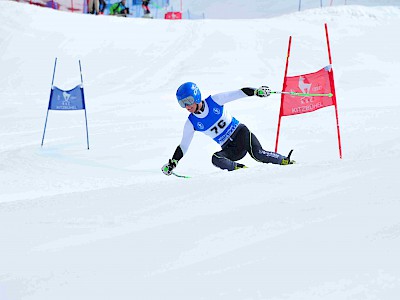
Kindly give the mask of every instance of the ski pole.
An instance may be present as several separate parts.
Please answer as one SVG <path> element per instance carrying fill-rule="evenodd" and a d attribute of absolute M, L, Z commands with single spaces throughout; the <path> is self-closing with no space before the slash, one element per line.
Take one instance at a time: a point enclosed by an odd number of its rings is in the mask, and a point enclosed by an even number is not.
<path fill-rule="evenodd" d="M 315 97 L 322 96 L 333 97 L 333 94 L 331 93 L 326 94 L 310 93 L 303 93 L 289 92 L 285 92 L 271 91 L 271 94 L 285 94 L 293 96 L 300 96 Z"/>

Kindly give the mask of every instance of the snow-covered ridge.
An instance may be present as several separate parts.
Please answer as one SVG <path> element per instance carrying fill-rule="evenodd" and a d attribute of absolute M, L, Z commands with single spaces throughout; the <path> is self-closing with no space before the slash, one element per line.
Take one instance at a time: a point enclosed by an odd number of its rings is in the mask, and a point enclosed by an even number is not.
<path fill-rule="evenodd" d="M 4 0 L 0 2 L 0 15 L 3 21 L 2 24 L 3 29 L 9 28 L 9 24 L 21 24 L 16 27 L 25 28 L 26 21 L 40 19 L 46 16 L 55 18 L 54 21 L 41 23 L 49 28 L 52 26 L 60 26 L 63 31 L 79 31 L 79 27 L 73 24 L 75 18 L 88 18 L 92 23 L 115 24 L 137 22 L 140 24 L 148 24 L 147 20 L 127 18 L 119 19 L 102 16 L 98 17 L 83 14 L 71 13 L 44 8 L 17 2 Z M 389 6 L 373 7 L 356 5 L 337 6 L 309 9 L 299 12 L 283 13 L 283 16 L 275 16 L 274 19 L 286 19 L 289 15 L 296 19 L 303 20 L 319 18 L 328 18 L 327 20 L 338 17 L 348 17 L 361 19 L 388 20 L 392 18 L 397 18 L 400 14 L 400 7 L 396 6 Z M 64 24 L 56 23 L 55 20 L 59 14 L 63 14 L 64 18 L 71 18 L 71 21 Z M 190 20 L 192 22 L 218 22 L 221 20 Z M 159 20 L 153 20 L 155 24 L 171 21 Z M 15 18 L 14 13 L 18 14 L 22 18 Z M 246 22 L 251 22 L 252 20 L 247 19 Z M 187 22 L 188 20 L 182 20 L 180 22 Z M 31 25 L 34 25 L 40 22 L 36 22 Z M 174 22 L 169 24 L 173 25 Z"/>
<path fill-rule="evenodd" d="M 302 14 L 304 17 L 313 15 L 318 16 L 327 16 L 331 17 L 336 16 L 348 16 L 356 18 L 369 18 L 373 19 L 382 20 L 393 18 L 397 18 L 400 14 L 400 7 L 396 6 L 389 6 L 371 7 L 356 5 L 349 5 L 347 6 L 338 6 L 328 7 L 320 9 L 310 9 L 305 12 L 292 13 L 295 15 L 298 14 Z"/>
<path fill-rule="evenodd" d="M 334 2 L 333 6 L 326 5 L 319 7 L 314 0 L 305 1 L 304 9 L 300 12 L 295 9 L 297 5 L 284 5 L 276 4 L 275 1 L 267 0 L 253 4 L 244 5 L 242 1 L 230 1 L 229 2 L 209 3 L 207 1 L 195 2 L 187 1 L 188 10 L 192 7 L 199 13 L 202 11 L 211 11 L 210 18 L 206 19 L 230 19 L 226 16 L 233 11 L 237 11 L 236 6 L 240 7 L 239 14 L 234 17 L 238 19 L 252 19 L 276 17 L 289 14 L 321 15 L 351 14 L 357 17 L 363 16 L 373 18 L 386 16 L 397 15 L 400 8 L 400 3 L 394 1 L 390 2 L 368 1 L 353 1 L 352 5 L 345 5 Z M 11 3 L 6 6 L 15 10 L 14 3 L 27 5 L 27 3 L 21 3 L 10 0 L 2 0 L 0 3 Z M 74 13 L 79 16 L 82 13 Z M 42 9 L 51 10 L 46 8 L 39 8 Z M 215 14 L 211 12 L 216 11 Z"/>

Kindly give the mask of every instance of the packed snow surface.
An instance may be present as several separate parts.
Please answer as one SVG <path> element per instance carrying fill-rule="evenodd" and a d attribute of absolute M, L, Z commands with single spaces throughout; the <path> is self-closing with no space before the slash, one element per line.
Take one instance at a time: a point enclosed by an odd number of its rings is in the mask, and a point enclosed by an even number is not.
<path fill-rule="evenodd" d="M 0 1 L 0 300 L 86 300 L 227 299 L 312 300 L 370 299 L 397 300 L 400 294 L 400 203 L 399 190 L 400 149 L 399 54 L 400 8 L 393 6 L 371 7 L 351 5 L 317 8 L 264 19 L 167 21 L 72 14 L 14 2 Z M 343 160 L 339 156 L 334 106 L 306 114 L 282 118 L 278 153 L 286 154 L 294 148 L 293 158 L 299 163 L 291 166 L 264 165 L 246 157 L 241 161 L 250 168 L 233 172 L 220 171 L 211 164 L 211 157 L 220 147 L 205 135 L 196 133 L 190 148 L 176 169 L 177 173 L 193 177 L 189 179 L 164 176 L 160 169 L 172 155 L 180 140 L 187 112 L 179 107 L 175 97 L 176 88 L 185 81 L 196 81 L 204 96 L 245 87 L 266 85 L 279 92 L 282 87 L 289 35 L 292 39 L 288 76 L 314 72 L 329 64 L 324 27 L 328 23 L 337 96 Z M 246 98 L 227 104 L 225 108 L 254 132 L 266 150 L 274 150 L 281 97 L 272 95 L 266 99 Z M 58 57 L 54 85 L 67 91 L 80 83 L 79 60 L 81 61 L 89 130 L 90 151 L 86 146 L 84 111 L 50 111 L 44 145 L 40 146 L 49 98 L 54 61 Z"/>

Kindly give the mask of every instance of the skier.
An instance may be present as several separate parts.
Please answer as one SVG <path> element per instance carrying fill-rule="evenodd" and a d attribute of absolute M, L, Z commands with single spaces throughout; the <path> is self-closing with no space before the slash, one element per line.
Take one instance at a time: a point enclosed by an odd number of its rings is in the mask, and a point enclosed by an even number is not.
<path fill-rule="evenodd" d="M 191 142 L 195 131 L 200 131 L 214 139 L 221 146 L 222 150 L 213 154 L 212 159 L 213 165 L 224 170 L 231 171 L 247 167 L 245 165 L 235 162 L 242 159 L 248 152 L 253 159 L 259 162 L 286 165 L 296 163 L 290 159 L 292 150 L 287 157 L 277 153 L 264 150 L 255 135 L 242 123 L 230 115 L 224 107 L 226 103 L 248 96 L 268 97 L 271 93 L 269 87 L 263 86 L 257 89 L 248 87 L 229 92 L 225 92 L 210 96 L 204 100 L 201 99 L 201 92 L 195 83 L 190 82 L 186 82 L 179 87 L 176 93 L 177 100 L 181 107 L 186 109 L 190 114 L 184 126 L 183 136 L 180 145 L 178 145 L 172 157 L 161 169 L 164 174 L 169 176 L 187 151 Z"/>

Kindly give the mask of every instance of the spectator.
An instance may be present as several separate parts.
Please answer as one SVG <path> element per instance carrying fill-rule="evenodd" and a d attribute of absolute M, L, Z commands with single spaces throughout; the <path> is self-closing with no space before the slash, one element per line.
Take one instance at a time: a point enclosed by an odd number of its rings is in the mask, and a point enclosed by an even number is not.
<path fill-rule="evenodd" d="M 150 11 L 148 6 L 150 2 L 150 0 L 142 0 L 142 6 L 144 13 L 144 15 L 150 15 Z"/>
<path fill-rule="evenodd" d="M 100 11 L 99 9 L 99 14 L 102 14 L 103 16 L 104 12 L 104 11 L 107 5 L 105 0 L 99 0 L 100 4 L 99 7 Z"/>
<path fill-rule="evenodd" d="M 88 12 L 91 14 L 96 14 L 96 16 L 99 12 L 99 0 L 89 0 L 88 8 Z"/>
<path fill-rule="evenodd" d="M 129 15 L 129 9 L 130 8 L 126 7 L 126 0 L 122 0 L 119 2 L 115 3 L 112 5 L 111 5 L 109 14 L 112 15 L 121 16 L 125 16 L 125 18 L 128 13 Z"/>
<path fill-rule="evenodd" d="M 52 8 L 58 10 L 60 8 L 60 4 L 52 0 L 51 0 L 47 2 L 46 3 L 46 7 Z"/>

